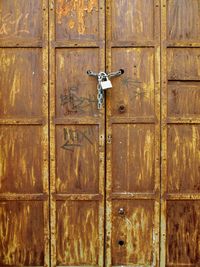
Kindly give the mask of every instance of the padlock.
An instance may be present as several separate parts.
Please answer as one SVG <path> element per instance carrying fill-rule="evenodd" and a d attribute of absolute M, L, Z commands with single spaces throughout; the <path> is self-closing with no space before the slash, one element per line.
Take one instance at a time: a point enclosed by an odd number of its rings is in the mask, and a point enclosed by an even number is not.
<path fill-rule="evenodd" d="M 100 84 L 102 89 L 105 90 L 111 88 L 112 88 L 112 84 L 110 80 L 109 80 L 107 76 L 102 79 L 104 80 L 101 80 Z"/>

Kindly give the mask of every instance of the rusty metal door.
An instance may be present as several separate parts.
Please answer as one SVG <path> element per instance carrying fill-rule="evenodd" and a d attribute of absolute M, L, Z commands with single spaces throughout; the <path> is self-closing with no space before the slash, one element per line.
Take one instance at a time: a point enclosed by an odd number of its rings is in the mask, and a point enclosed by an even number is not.
<path fill-rule="evenodd" d="M 0 3 L 0 266 L 45 266 L 49 265 L 49 218 L 48 159 L 48 0 L 1 0 Z"/>
<path fill-rule="evenodd" d="M 95 78 L 91 78 L 87 75 L 86 70 L 100 71 L 105 69 L 105 12 L 104 1 L 72 1 L 59 0 L 51 1 L 50 8 L 50 134 L 51 140 L 50 144 L 51 168 L 51 252 L 52 266 L 78 266 L 82 265 L 93 266 L 104 266 L 104 193 L 105 184 L 104 168 L 105 110 L 97 110 L 97 82 Z"/>
<path fill-rule="evenodd" d="M 107 92 L 106 119 L 107 133 L 106 158 L 107 166 L 106 189 L 106 228 L 107 232 L 106 261 L 106 266 L 159 266 L 159 213 L 160 191 L 160 70 L 160 8 L 159 1 L 140 0 L 133 1 L 129 0 L 125 1 L 118 0 L 116 1 L 107 1 L 106 14 L 107 23 L 106 32 L 106 57 L 107 71 L 123 68 L 125 73 L 120 77 L 113 80 L 113 89 Z"/>
<path fill-rule="evenodd" d="M 162 206 L 161 229 L 161 266 L 200 266 L 200 178 L 200 121 L 199 117 L 200 113 L 200 50 L 200 1 L 196 0 L 183 1 L 175 0 L 161 0 L 162 6 L 161 10 L 162 14 L 162 33 L 161 40 L 162 46 L 161 50 L 162 90 L 162 162 Z"/>
<path fill-rule="evenodd" d="M 76 265 L 103 266 L 105 259 L 105 266 L 117 265 L 158 266 L 159 254 L 160 153 L 160 31 L 159 27 L 160 15 L 160 8 L 159 1 L 96 1 L 73 1 L 57 0 L 50 5 L 50 78 L 51 166 L 51 217 L 52 265 Z M 106 106 L 100 110 L 97 109 L 97 83 L 96 79 L 86 76 L 86 70 L 101 71 L 114 71 L 122 68 L 126 72 L 122 77 L 113 79 L 113 88 L 106 93 Z M 104 227 L 106 228 L 105 251 L 104 256 Z M 104 173 L 104 167 L 106 167 L 106 180 Z M 106 204 L 104 207 L 104 194 L 106 198 Z M 118 213 L 122 208 L 124 214 Z M 104 221 L 104 210 L 106 214 Z"/>
<path fill-rule="evenodd" d="M 200 160 L 199 143 L 200 134 L 199 123 L 200 105 L 199 74 L 200 58 L 200 0 L 0 0 L 0 167 L 0 266 L 97 266 L 101 267 L 122 266 L 200 266 L 200 248 L 199 244 L 200 228 L 200 203 L 199 164 Z M 111 72 L 124 68 L 124 75 L 112 79 L 113 88 L 106 91 L 104 108 L 97 109 L 97 80 L 87 75 L 86 70 Z"/>

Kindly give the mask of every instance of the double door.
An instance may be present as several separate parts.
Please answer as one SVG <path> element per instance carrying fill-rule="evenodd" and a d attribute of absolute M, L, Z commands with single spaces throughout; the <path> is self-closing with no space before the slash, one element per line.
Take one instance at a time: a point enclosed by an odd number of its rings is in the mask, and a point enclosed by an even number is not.
<path fill-rule="evenodd" d="M 1 159 L 0 176 L 0 266 L 165 266 L 198 266 L 200 262 L 200 223 L 199 141 L 200 129 L 199 125 L 200 79 L 199 65 L 200 61 L 200 4 L 198 0 L 48 0 L 0 0 L 0 7 L 0 115 L 0 153 Z M 102 109 L 97 109 L 97 80 L 87 75 L 87 70 L 112 72 L 122 68 L 125 74 L 112 79 L 113 88 L 106 90 Z"/>

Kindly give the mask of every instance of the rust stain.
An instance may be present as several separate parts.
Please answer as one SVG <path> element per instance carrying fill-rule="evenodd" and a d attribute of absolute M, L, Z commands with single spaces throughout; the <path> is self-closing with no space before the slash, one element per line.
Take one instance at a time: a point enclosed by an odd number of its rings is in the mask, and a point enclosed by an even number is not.
<path fill-rule="evenodd" d="M 200 59 L 199 48 L 184 48 L 186 49 L 178 48 L 169 48 L 167 53 L 168 61 L 168 79 L 171 80 L 185 80 L 183 81 L 196 80 L 196 81 L 200 80 Z"/>
<path fill-rule="evenodd" d="M 168 30 L 167 28 L 168 39 L 171 40 L 176 40 L 181 41 L 189 39 L 199 39 L 200 33 L 200 4 L 199 0 L 194 0 L 190 1 L 186 0 L 178 1 L 180 0 L 169 0 L 167 4 Z"/>
<path fill-rule="evenodd" d="M 34 49 L 21 48 L 16 51 L 10 48 L 1 49 L 0 54 L 1 65 L 0 66 L 0 87 L 5 89 L 1 90 L 0 105 L 0 112 L 1 116 L 8 117 L 13 116 L 18 117 L 38 115 L 41 114 L 42 98 L 41 100 L 42 92 L 41 85 L 43 80 L 40 78 L 41 64 L 41 57 L 39 49 Z"/>
<path fill-rule="evenodd" d="M 85 70 L 90 69 L 95 69 L 98 64 L 98 51 L 88 49 L 84 48 L 77 48 L 76 50 L 72 49 L 59 49 L 56 55 L 57 64 L 56 69 L 56 76 L 57 74 L 56 85 L 57 88 L 56 93 L 56 110 L 58 116 L 67 118 L 71 115 L 79 117 L 82 116 L 89 116 L 101 113 L 97 109 L 96 100 L 97 102 L 96 89 L 96 80 L 89 77 L 85 77 Z M 78 75 L 76 74 L 78 69 Z M 71 66 L 69 69 L 69 65 Z"/>
<path fill-rule="evenodd" d="M 148 266 L 152 263 L 153 259 L 152 255 L 153 223 L 153 211 L 154 213 L 153 203 L 145 200 L 123 200 L 119 201 L 113 201 L 112 208 L 113 206 L 112 223 L 113 221 L 112 239 L 113 261 L 113 265 L 123 265 L 124 263 L 131 266 L 134 264 L 140 263 L 142 265 Z M 124 216 L 119 216 L 119 207 L 123 207 L 125 213 Z M 146 242 L 148 242 L 148 246 L 145 246 Z"/>
<path fill-rule="evenodd" d="M 155 171 L 154 168 L 154 132 L 153 127 L 148 127 L 144 125 L 140 126 L 136 125 L 114 125 L 113 128 L 113 169 L 113 192 L 134 192 L 151 191 L 153 188 L 153 179 Z M 137 142 L 133 141 L 137 139 Z"/>
<path fill-rule="evenodd" d="M 73 29 L 75 25 L 75 21 L 71 20 L 69 22 L 69 28 L 72 29 Z"/>
<path fill-rule="evenodd" d="M 199 170 L 199 166 L 200 156 L 199 145 L 200 127 L 198 126 L 177 125 L 175 126 L 168 126 L 168 148 L 169 152 L 168 161 L 168 192 L 200 192 Z"/>
<path fill-rule="evenodd" d="M 129 40 L 140 39 L 144 38 L 147 39 L 152 38 L 153 34 L 153 8 L 152 1 L 146 0 L 140 1 L 142 0 L 130 0 L 122 1 L 118 0 L 116 1 L 112 1 L 112 35 L 113 39 L 118 40 Z"/>
<path fill-rule="evenodd" d="M 65 202 L 61 201 L 57 207 L 57 245 L 58 265 L 66 265 L 66 263 L 71 265 L 90 264 L 96 265 L 97 263 L 98 255 L 97 251 L 98 245 L 98 220 L 97 211 L 98 207 L 95 202 L 85 201 L 75 201 Z"/>
<path fill-rule="evenodd" d="M 111 102 L 112 112 L 113 115 L 119 115 L 119 103 L 123 104 L 126 108 L 125 112 L 120 115 L 124 117 L 135 116 L 141 116 L 153 114 L 154 110 L 154 103 L 155 99 L 154 90 L 154 56 L 153 49 L 149 48 L 125 48 L 121 50 L 117 48 L 112 48 L 112 64 L 114 69 L 121 68 L 122 61 L 125 69 L 125 74 L 120 78 L 121 82 L 120 84 L 118 79 L 113 79 L 112 100 Z"/>
<path fill-rule="evenodd" d="M 41 202 L 27 202 L 23 201 L 16 202 L 12 201 L 10 202 L 1 202 L 0 205 L 0 263 L 1 266 L 18 266 L 43 265 L 44 261 L 44 249 L 43 240 L 44 236 L 43 231 L 43 208 Z"/>
<path fill-rule="evenodd" d="M 199 239 L 200 233 L 200 225 L 199 221 L 200 211 L 200 201 L 170 201 L 167 206 L 167 229 L 168 233 L 167 238 L 167 264 L 175 266 L 181 266 L 179 265 L 188 266 L 200 266 L 200 243 Z"/>
<path fill-rule="evenodd" d="M 0 192 L 9 193 L 25 193 L 42 192 L 41 167 L 40 165 L 42 158 L 40 155 L 41 150 L 40 148 L 41 144 L 41 140 L 40 136 L 41 132 L 39 127 L 35 127 L 31 126 L 27 127 L 13 126 L 1 126 L 0 143 L 0 158 L 1 164 L 0 173 L 1 177 L 0 180 Z"/>
<path fill-rule="evenodd" d="M 57 127 L 56 141 L 57 143 L 57 171 L 56 186 L 57 192 L 62 193 L 96 193 L 98 190 L 98 175 L 95 171 L 98 166 L 98 132 L 97 127 L 91 126 L 82 126 L 78 125 L 80 126 Z M 65 145 L 65 149 L 63 149 L 63 145 Z"/>
<path fill-rule="evenodd" d="M 0 266 L 49 266 L 49 223 L 48 178 L 48 58 L 48 1 L 44 0 L 1 0 L 0 3 L 0 82 L 0 155 Z"/>
<path fill-rule="evenodd" d="M 88 1 L 80 0 L 69 1 L 63 0 L 59 0 L 58 3 L 57 16 L 58 14 L 58 24 L 61 24 L 62 22 L 62 17 L 68 16 L 72 17 L 71 18 L 68 23 L 68 27 L 71 29 L 73 29 L 74 28 L 76 23 L 78 24 L 78 27 L 77 27 L 79 34 L 84 34 L 86 29 L 85 25 L 85 21 L 84 21 L 87 14 L 87 13 L 91 13 L 93 10 L 97 10 L 98 6 L 97 5 L 97 1 L 93 0 Z M 77 17 L 77 21 L 74 17 L 74 13 L 75 13 Z"/>
<path fill-rule="evenodd" d="M 162 184 L 161 216 L 161 258 L 160 266 L 200 266 L 199 225 L 199 193 L 200 189 L 199 174 L 200 167 L 199 166 L 200 157 L 199 142 L 200 131 L 199 124 L 199 87 L 200 73 L 199 68 L 200 64 L 199 43 L 200 23 L 199 25 L 200 9 L 200 4 L 198 0 L 161 0 L 161 27 L 162 31 L 161 36 L 161 71 L 163 79 L 162 82 L 162 125 L 161 129 L 162 143 L 162 173 L 161 180 Z"/>

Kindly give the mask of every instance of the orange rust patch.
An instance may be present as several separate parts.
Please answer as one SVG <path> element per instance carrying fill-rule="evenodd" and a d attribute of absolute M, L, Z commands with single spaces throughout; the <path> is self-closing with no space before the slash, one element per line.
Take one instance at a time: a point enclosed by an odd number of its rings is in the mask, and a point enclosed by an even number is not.
<path fill-rule="evenodd" d="M 76 19 L 77 17 L 78 29 L 79 34 L 84 34 L 85 32 L 85 23 L 84 19 L 85 19 L 87 13 L 91 13 L 93 10 L 97 10 L 98 6 L 98 4 L 96 0 L 93 0 L 87 1 L 87 3 L 83 0 L 65 1 L 67 0 L 58 0 L 58 7 L 57 11 L 58 19 L 58 23 L 61 24 L 62 22 L 62 17 L 68 16 L 72 17 L 70 21 L 68 23 L 68 27 L 71 29 L 73 29 L 75 25 L 76 21 L 75 17 Z"/>

